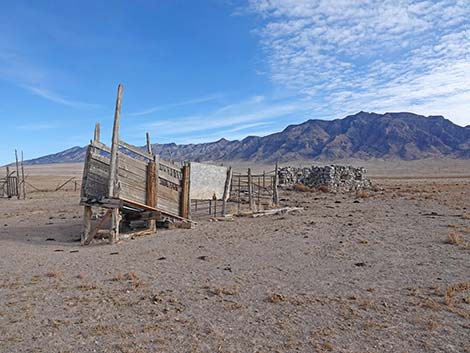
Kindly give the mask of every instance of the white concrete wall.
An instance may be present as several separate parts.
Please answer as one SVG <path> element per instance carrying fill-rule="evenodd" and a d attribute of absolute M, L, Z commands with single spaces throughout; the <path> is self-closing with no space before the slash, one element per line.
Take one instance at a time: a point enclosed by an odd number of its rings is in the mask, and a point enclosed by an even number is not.
<path fill-rule="evenodd" d="M 227 167 L 191 162 L 190 165 L 190 198 L 192 199 L 205 200 L 212 199 L 215 193 L 217 199 L 222 199 L 223 197 L 224 189 L 227 176 Z"/>

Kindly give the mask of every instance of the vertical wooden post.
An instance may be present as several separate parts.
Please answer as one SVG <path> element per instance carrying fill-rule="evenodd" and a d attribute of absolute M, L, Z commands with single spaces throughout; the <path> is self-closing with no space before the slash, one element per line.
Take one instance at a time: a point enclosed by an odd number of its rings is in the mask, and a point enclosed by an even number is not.
<path fill-rule="evenodd" d="M 150 137 L 148 132 L 146 132 L 146 141 L 147 151 L 149 154 L 153 154 L 152 151 L 150 140 Z"/>
<path fill-rule="evenodd" d="M 16 190 L 17 198 L 20 199 L 20 191 L 19 184 L 20 176 L 19 169 L 18 154 L 16 149 L 15 149 L 16 167 Z"/>
<path fill-rule="evenodd" d="M 97 121 L 95 125 L 94 136 L 94 141 L 99 142 L 100 140 L 100 123 L 98 122 Z"/>
<path fill-rule="evenodd" d="M 238 204 L 237 211 L 238 209 L 238 214 L 240 214 L 240 212 L 241 204 L 240 206 L 241 200 L 241 175 L 239 175 L 238 178 Z"/>
<path fill-rule="evenodd" d="M 119 143 L 119 134 L 120 118 L 123 88 L 122 84 L 119 84 L 118 88 L 117 95 L 115 110 L 113 130 L 111 151 L 110 162 L 109 179 L 108 188 L 108 197 L 112 198 L 120 196 L 117 189 L 117 172 L 118 168 L 117 163 Z M 119 238 L 119 231 L 120 211 L 118 207 L 112 211 L 110 235 L 110 243 L 115 243 Z"/>
<path fill-rule="evenodd" d="M 21 168 L 22 180 L 23 198 L 25 201 L 26 197 L 25 178 L 24 169 L 24 162 L 23 151 L 21 151 Z"/>
<path fill-rule="evenodd" d="M 85 241 L 88 237 L 91 231 L 92 206 L 84 206 L 84 221 L 83 219 L 84 225 L 84 230 L 81 236 L 81 244 L 84 245 Z"/>
<path fill-rule="evenodd" d="M 274 205 L 278 205 L 279 201 L 278 190 L 278 182 L 279 184 L 278 175 L 278 164 L 276 161 L 275 170 L 274 180 L 273 191 L 273 201 Z"/>
<path fill-rule="evenodd" d="M 258 190 L 257 201 L 258 203 L 257 208 L 259 212 L 260 209 L 260 205 L 261 199 L 260 201 L 261 191 L 261 181 L 259 175 L 257 179 L 258 181 Z"/>
<path fill-rule="evenodd" d="M 249 207 L 250 211 L 253 211 L 253 197 L 252 193 L 253 193 L 252 183 L 251 168 L 248 168 L 248 185 Z"/>
<path fill-rule="evenodd" d="M 227 171 L 227 174 L 224 188 L 223 199 L 222 212 L 222 216 L 225 216 L 226 214 L 226 203 L 230 196 L 230 193 L 232 181 L 232 169 L 230 166 Z"/>
<path fill-rule="evenodd" d="M 189 214 L 189 195 L 190 171 L 190 167 L 189 165 L 185 165 L 182 169 L 182 187 L 180 205 L 180 213 L 181 217 L 188 218 Z"/>
<path fill-rule="evenodd" d="M 148 163 L 147 167 L 146 190 L 146 204 L 151 207 L 155 208 L 156 204 L 156 167 L 155 160 L 153 160 Z M 148 220 L 149 229 L 153 232 L 157 231 L 156 230 L 156 224 L 155 220 Z"/>

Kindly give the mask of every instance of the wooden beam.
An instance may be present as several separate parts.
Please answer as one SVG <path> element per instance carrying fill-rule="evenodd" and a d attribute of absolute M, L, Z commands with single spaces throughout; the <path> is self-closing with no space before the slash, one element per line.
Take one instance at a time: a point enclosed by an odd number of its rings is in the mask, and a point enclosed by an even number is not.
<path fill-rule="evenodd" d="M 18 154 L 16 149 L 15 149 L 16 167 L 16 188 L 17 198 L 20 199 L 20 195 L 19 180 L 20 177 L 19 168 Z"/>
<path fill-rule="evenodd" d="M 182 171 L 183 175 L 182 184 L 181 198 L 180 203 L 180 213 L 181 217 L 186 218 L 188 218 L 189 208 L 189 191 L 190 173 L 190 169 L 189 165 L 185 165 L 187 166 L 183 166 Z"/>
<path fill-rule="evenodd" d="M 279 182 L 278 173 L 278 164 L 276 161 L 275 170 L 274 178 L 273 193 L 273 201 L 274 205 L 278 205 L 279 204 L 278 187 Z"/>
<path fill-rule="evenodd" d="M 95 127 L 94 133 L 94 137 L 93 141 L 99 142 L 100 140 L 100 123 L 98 122 L 96 122 Z"/>
<path fill-rule="evenodd" d="M 119 134 L 120 120 L 121 108 L 122 100 L 123 88 L 122 84 L 119 84 L 117 94 L 114 119 L 112 141 L 110 161 L 109 179 L 108 190 L 108 197 L 112 197 L 119 196 L 116 189 L 117 177 L 117 158 L 119 146 Z"/>
<path fill-rule="evenodd" d="M 252 181 L 251 168 L 248 168 L 248 191 L 249 203 L 249 207 L 250 211 L 253 211 L 254 206 L 253 205 L 253 197 L 252 192 L 253 194 Z"/>
<path fill-rule="evenodd" d="M 119 146 L 123 147 L 128 150 L 138 155 L 147 159 L 152 160 L 153 158 L 153 156 L 140 148 L 136 146 L 134 146 L 124 141 L 120 140 L 119 141 Z"/>
<path fill-rule="evenodd" d="M 122 84 L 119 84 L 117 94 L 114 119 L 112 140 L 109 175 L 108 192 L 108 197 L 119 197 L 119 192 L 117 189 L 118 177 L 117 172 L 118 170 L 117 161 L 119 146 L 119 132 L 121 108 L 122 100 L 123 88 Z M 111 219 L 110 235 L 109 240 L 111 244 L 116 243 L 119 238 L 119 233 L 120 213 L 119 208 L 112 210 Z"/>
<path fill-rule="evenodd" d="M 156 185 L 157 181 L 156 174 L 156 164 L 154 160 L 151 160 L 147 166 L 146 190 L 146 202 L 148 206 L 155 207 L 156 205 Z M 156 231 L 156 223 L 154 220 L 150 220 L 148 225 L 149 230 Z"/>
<path fill-rule="evenodd" d="M 146 132 L 146 140 L 147 152 L 152 155 L 153 154 L 150 141 L 150 136 L 148 132 Z"/>
<path fill-rule="evenodd" d="M 182 221 L 186 222 L 197 223 L 193 221 L 172 213 L 159 209 L 155 207 L 151 207 L 147 205 L 127 199 L 121 197 L 120 200 L 124 201 L 123 202 L 128 204 L 145 210 L 156 211 L 160 212 L 162 214 Z"/>
<path fill-rule="evenodd" d="M 81 244 L 84 245 L 85 241 L 89 236 L 91 231 L 92 206 L 85 206 L 84 209 L 84 215 L 83 222 L 84 229 L 81 238 Z"/>
<path fill-rule="evenodd" d="M 26 193 L 25 182 L 24 165 L 23 151 L 21 151 L 21 175 L 22 181 L 23 197 L 24 201 L 26 198 Z"/>
<path fill-rule="evenodd" d="M 103 217 L 100 220 L 93 230 L 89 231 L 88 234 L 81 244 L 85 245 L 89 245 L 93 239 L 98 233 L 98 232 L 103 226 L 111 217 L 111 212 L 112 214 L 113 210 L 107 210 Z"/>
<path fill-rule="evenodd" d="M 223 204 L 222 215 L 225 216 L 226 214 L 226 203 L 230 196 L 230 192 L 232 180 L 232 169 L 230 166 L 227 171 L 226 181 L 225 181 L 223 197 Z"/>

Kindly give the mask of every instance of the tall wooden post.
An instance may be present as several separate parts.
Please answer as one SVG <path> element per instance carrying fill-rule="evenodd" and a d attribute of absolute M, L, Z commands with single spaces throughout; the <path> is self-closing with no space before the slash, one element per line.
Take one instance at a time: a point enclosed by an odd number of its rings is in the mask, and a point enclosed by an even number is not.
<path fill-rule="evenodd" d="M 248 168 L 248 187 L 249 207 L 250 211 L 253 211 L 254 207 L 253 206 L 253 197 L 252 193 L 253 193 L 252 183 L 251 168 Z"/>
<path fill-rule="evenodd" d="M 16 167 L 16 188 L 17 198 L 20 199 L 20 191 L 19 184 L 20 176 L 19 169 L 18 154 L 16 149 L 15 149 Z"/>
<path fill-rule="evenodd" d="M 278 205 L 279 201 L 278 190 L 279 177 L 278 176 L 278 164 L 276 161 L 275 170 L 274 180 L 273 191 L 273 201 L 274 205 Z"/>
<path fill-rule="evenodd" d="M 119 192 L 117 189 L 117 172 L 118 168 L 117 163 L 119 143 L 119 132 L 121 108 L 123 89 L 122 83 L 118 87 L 117 96 L 115 110 L 113 130 L 111 151 L 110 162 L 109 179 L 108 190 L 108 197 L 113 198 L 119 196 Z M 110 242 L 114 243 L 118 240 L 119 236 L 120 210 L 116 208 L 112 210 L 112 213 L 110 235 Z"/>
<path fill-rule="evenodd" d="M 232 169 L 230 166 L 227 171 L 226 181 L 225 181 L 223 197 L 222 214 L 224 217 L 226 214 L 226 203 L 230 196 L 230 192 L 232 181 Z"/>
<path fill-rule="evenodd" d="M 100 140 L 100 123 L 98 122 L 97 121 L 95 125 L 94 136 L 94 141 L 99 142 Z"/>
<path fill-rule="evenodd" d="M 181 207 L 180 209 L 181 217 L 188 218 L 189 214 L 189 202 L 190 194 L 189 196 L 190 176 L 190 166 L 188 165 L 184 165 L 182 171 L 182 181 L 181 202 Z"/>
<path fill-rule="evenodd" d="M 152 151 L 150 140 L 150 137 L 148 132 L 146 132 L 146 141 L 147 151 L 149 154 L 153 154 Z"/>
<path fill-rule="evenodd" d="M 154 159 L 148 163 L 147 167 L 146 192 L 146 204 L 151 207 L 155 208 L 156 204 L 156 164 Z M 148 220 L 148 227 L 152 232 L 156 232 L 156 224 L 155 220 Z"/>
<path fill-rule="evenodd" d="M 25 180 L 24 168 L 24 164 L 23 151 L 21 151 L 21 168 L 22 180 L 23 198 L 25 201 L 26 197 Z"/>
<path fill-rule="evenodd" d="M 89 235 L 91 231 L 91 220 L 93 212 L 92 211 L 92 207 L 90 206 L 84 206 L 84 220 L 83 218 L 84 229 L 83 233 L 81 235 L 81 244 L 85 246 L 85 242 Z"/>

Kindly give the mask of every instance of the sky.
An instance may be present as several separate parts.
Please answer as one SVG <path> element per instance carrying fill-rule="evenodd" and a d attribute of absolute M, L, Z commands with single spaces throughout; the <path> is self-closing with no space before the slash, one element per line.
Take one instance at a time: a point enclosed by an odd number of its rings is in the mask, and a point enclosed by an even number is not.
<path fill-rule="evenodd" d="M 100 122 L 103 142 L 110 143 L 117 84 L 124 84 L 121 121 L 121 139 L 137 145 L 145 145 L 145 132 L 149 132 L 153 143 L 197 143 L 228 139 L 240 139 L 250 135 L 266 135 L 309 119 L 335 119 L 362 111 L 386 112 L 409 111 L 424 115 L 442 115 L 461 126 L 470 125 L 470 0 L 417 1 L 411 0 L 206 0 L 112 1 L 56 1 L 1 1 L 0 16 L 0 165 L 12 161 L 15 148 L 24 151 L 25 159 L 32 158 L 87 144 L 92 136 L 95 122 Z"/>

